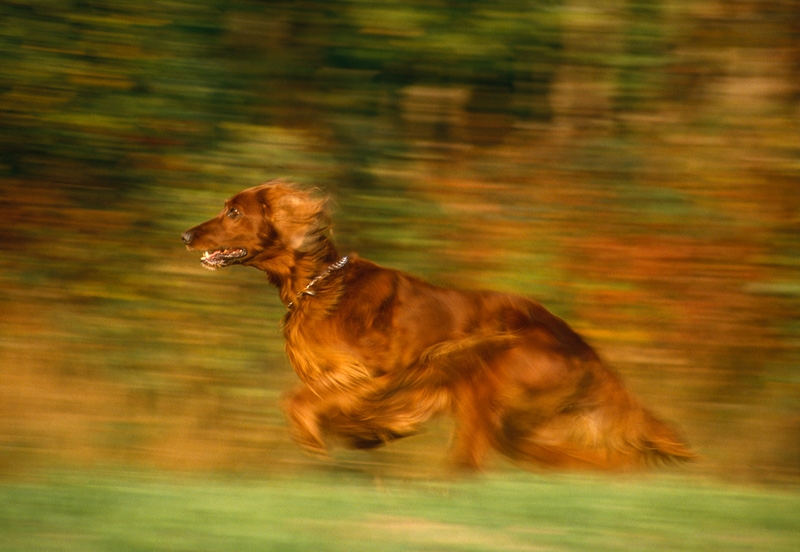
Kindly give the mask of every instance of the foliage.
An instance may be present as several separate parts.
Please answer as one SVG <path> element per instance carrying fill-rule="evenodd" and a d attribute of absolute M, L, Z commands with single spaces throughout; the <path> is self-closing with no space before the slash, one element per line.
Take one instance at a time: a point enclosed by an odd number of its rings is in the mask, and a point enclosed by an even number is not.
<path fill-rule="evenodd" d="M 634 390 L 666 418 L 674 419 L 705 458 L 694 470 L 717 477 L 779 482 L 798 480 L 800 261 L 797 20 L 792 2 L 621 2 L 504 0 L 373 2 L 358 0 L 156 2 L 43 0 L 0 4 L 0 218 L 0 409 L 0 470 L 9 474 L 53 465 L 107 462 L 178 469 L 253 470 L 293 455 L 276 402 L 294 377 L 283 359 L 278 324 L 283 309 L 259 274 L 238 270 L 206 274 L 178 242 L 181 231 L 217 212 L 226 196 L 270 177 L 285 176 L 329 191 L 335 200 L 336 237 L 342 248 L 450 285 L 497 288 L 535 296 L 581 331 L 621 371 Z M 427 452 L 410 456 L 425 463 Z"/>

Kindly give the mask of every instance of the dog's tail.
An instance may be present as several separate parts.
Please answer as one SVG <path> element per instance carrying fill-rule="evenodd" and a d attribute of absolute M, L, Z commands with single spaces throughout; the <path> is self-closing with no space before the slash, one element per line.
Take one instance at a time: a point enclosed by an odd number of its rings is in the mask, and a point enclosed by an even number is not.
<path fill-rule="evenodd" d="M 613 470 L 622 470 L 653 465 L 677 464 L 698 458 L 673 428 L 637 404 L 633 403 L 623 407 L 579 411 L 563 415 L 523 432 L 501 432 L 499 449 L 513 459 L 556 467 Z"/>
<path fill-rule="evenodd" d="M 677 463 L 695 460 L 697 456 L 670 425 L 658 419 L 646 410 L 642 409 L 643 425 L 640 431 L 633 431 L 634 443 L 638 445 L 637 450 L 639 454 L 646 463 Z"/>

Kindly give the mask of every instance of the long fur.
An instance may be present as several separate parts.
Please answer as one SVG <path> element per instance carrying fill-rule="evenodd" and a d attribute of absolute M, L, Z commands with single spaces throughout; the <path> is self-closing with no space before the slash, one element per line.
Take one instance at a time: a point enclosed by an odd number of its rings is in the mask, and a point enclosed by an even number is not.
<path fill-rule="evenodd" d="M 494 448 L 514 460 L 550 466 L 617 469 L 657 462 L 688 460 L 694 456 L 672 428 L 657 419 L 628 394 L 618 376 L 603 364 L 594 351 L 563 321 L 530 299 L 507 294 L 456 290 L 434 286 L 407 274 L 353 256 L 341 268 L 329 269 L 340 257 L 330 237 L 330 223 L 325 201 L 284 181 L 274 181 L 243 191 L 228 200 L 220 215 L 183 233 L 183 240 L 190 250 L 238 252 L 214 266 L 241 264 L 264 271 L 289 309 L 283 321 L 287 355 L 303 385 L 287 396 L 283 404 L 296 442 L 311 452 L 324 455 L 334 441 L 356 448 L 372 448 L 415 433 L 432 417 L 445 414 L 456 418 L 453 462 L 472 469 L 482 466 L 489 450 Z M 330 270 L 313 284 L 312 293 L 306 293 L 310 281 Z"/>

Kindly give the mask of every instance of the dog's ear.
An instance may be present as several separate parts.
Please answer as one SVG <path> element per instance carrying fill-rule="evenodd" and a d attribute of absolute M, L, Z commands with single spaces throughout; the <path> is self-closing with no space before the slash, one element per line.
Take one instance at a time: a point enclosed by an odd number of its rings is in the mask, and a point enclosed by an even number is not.
<path fill-rule="evenodd" d="M 281 187 L 272 204 L 272 218 L 274 226 L 284 243 L 294 251 L 310 251 L 326 233 L 330 225 L 327 204 L 327 198 L 315 198 L 309 193 L 289 187 Z"/>

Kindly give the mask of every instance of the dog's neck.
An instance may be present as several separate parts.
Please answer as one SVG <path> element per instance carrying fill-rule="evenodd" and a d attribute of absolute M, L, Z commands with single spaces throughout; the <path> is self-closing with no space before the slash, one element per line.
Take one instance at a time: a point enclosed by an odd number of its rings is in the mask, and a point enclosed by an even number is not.
<path fill-rule="evenodd" d="M 331 275 L 344 267 L 348 261 L 347 257 L 340 257 L 333 246 L 331 244 L 316 254 L 295 255 L 295 260 L 288 277 L 278 283 L 280 299 L 289 310 L 293 309 L 304 296 L 315 296 L 320 287 L 324 285 Z"/>
<path fill-rule="evenodd" d="M 347 256 L 345 256 L 335 262 L 330 264 L 324 271 L 312 278 L 308 284 L 300 291 L 296 295 L 296 299 L 286 304 L 287 310 L 292 310 L 297 301 L 305 295 L 312 296 L 316 296 L 317 292 L 315 286 L 320 282 L 325 279 L 333 273 L 343 268 L 349 260 Z"/>

